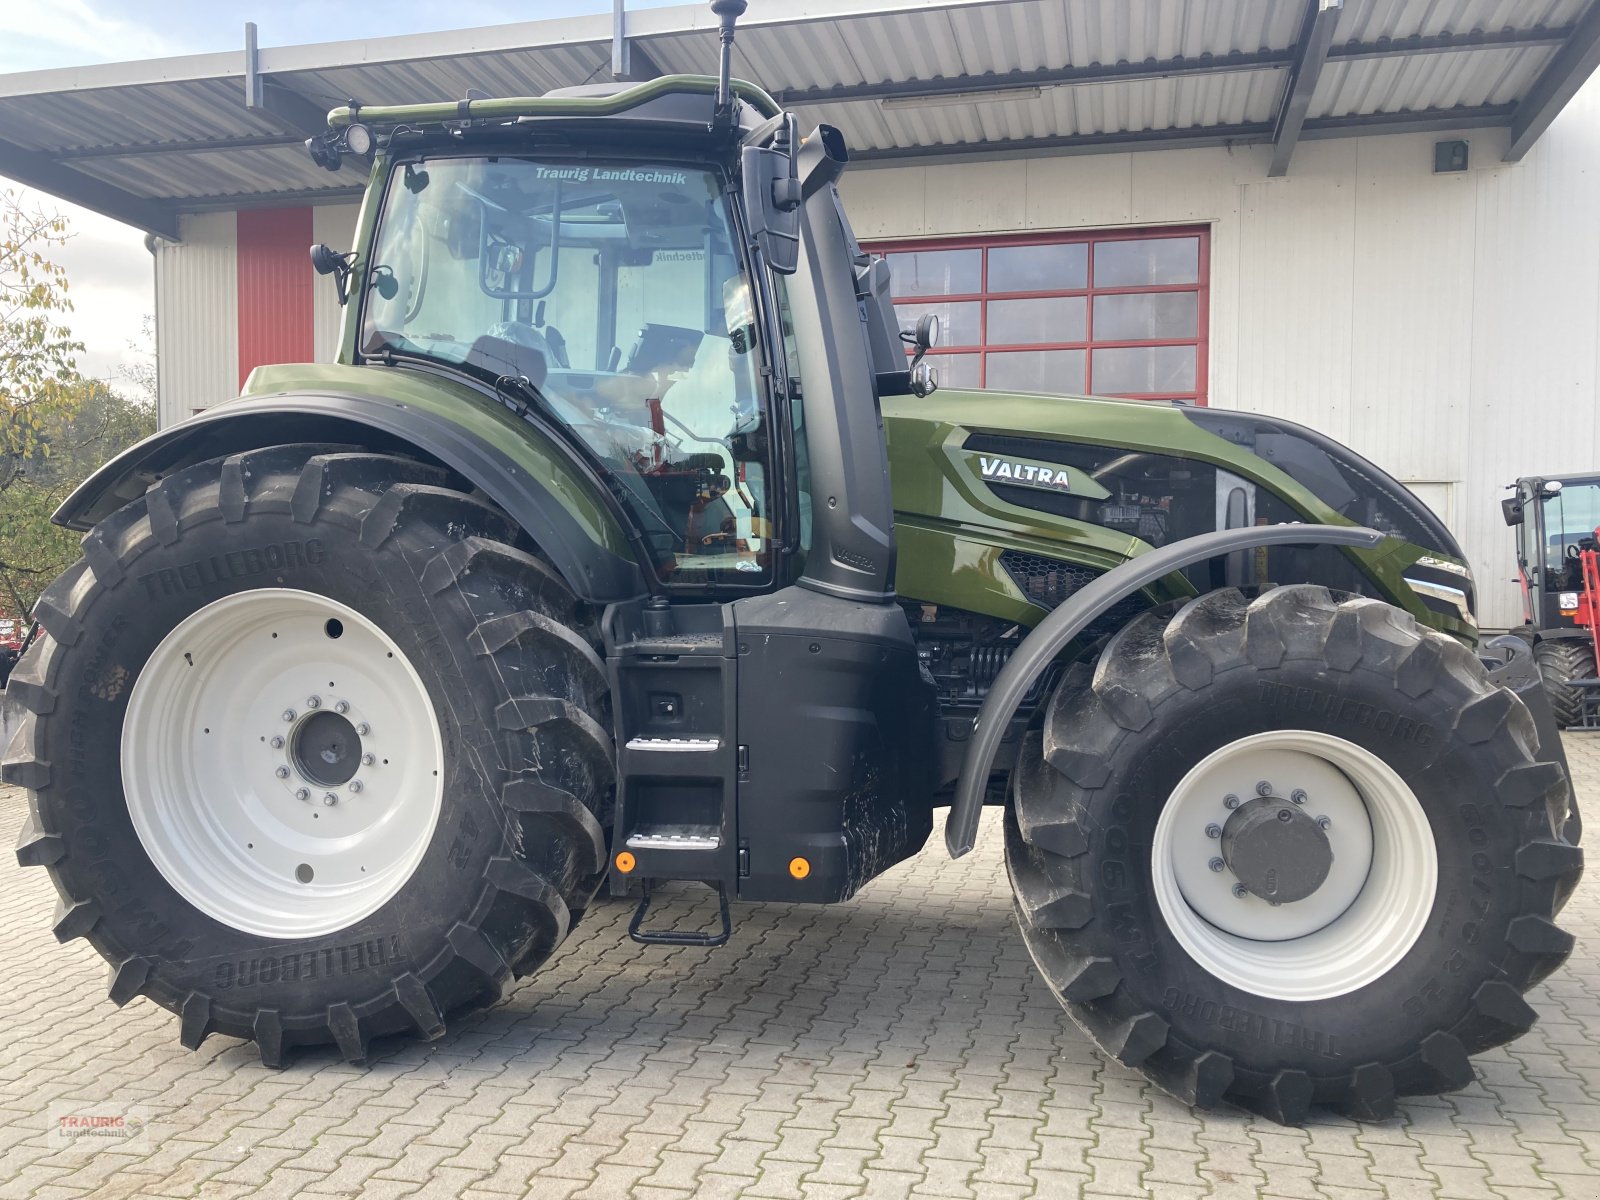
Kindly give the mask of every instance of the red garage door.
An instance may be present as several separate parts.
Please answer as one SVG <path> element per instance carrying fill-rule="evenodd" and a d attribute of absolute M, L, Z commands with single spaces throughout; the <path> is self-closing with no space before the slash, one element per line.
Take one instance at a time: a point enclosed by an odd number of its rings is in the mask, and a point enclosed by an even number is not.
<path fill-rule="evenodd" d="M 902 326 L 909 329 L 924 312 L 937 312 L 941 323 L 940 345 L 931 357 L 944 386 L 1001 390 L 1110 395 L 1206 403 L 1208 317 L 1209 229 L 1195 227 L 1027 235 L 872 244 L 867 248 L 888 258 L 893 270 L 894 298 Z"/>

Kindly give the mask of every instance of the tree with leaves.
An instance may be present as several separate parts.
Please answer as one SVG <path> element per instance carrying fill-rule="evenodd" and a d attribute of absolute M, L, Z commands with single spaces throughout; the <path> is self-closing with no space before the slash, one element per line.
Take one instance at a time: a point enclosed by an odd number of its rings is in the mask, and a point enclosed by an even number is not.
<path fill-rule="evenodd" d="M 64 217 L 27 203 L 17 191 L 0 191 L 0 610 L 15 616 L 28 613 L 41 590 L 76 557 L 76 536 L 50 524 L 49 516 L 70 491 L 107 457 L 155 429 L 155 407 L 150 400 L 126 401 L 102 383 L 79 376 L 75 358 L 83 348 L 65 322 L 72 309 L 66 272 L 51 256 L 71 236 Z"/>

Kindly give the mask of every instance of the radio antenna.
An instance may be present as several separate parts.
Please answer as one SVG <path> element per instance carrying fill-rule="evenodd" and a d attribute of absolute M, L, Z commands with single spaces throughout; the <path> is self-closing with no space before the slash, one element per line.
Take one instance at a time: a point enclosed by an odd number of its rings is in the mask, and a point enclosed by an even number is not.
<path fill-rule="evenodd" d="M 719 19 L 719 36 L 720 42 L 718 83 L 715 106 L 714 126 L 723 127 L 732 124 L 732 100 L 730 87 L 731 57 L 737 19 L 747 10 L 747 0 L 712 0 L 711 9 Z"/>

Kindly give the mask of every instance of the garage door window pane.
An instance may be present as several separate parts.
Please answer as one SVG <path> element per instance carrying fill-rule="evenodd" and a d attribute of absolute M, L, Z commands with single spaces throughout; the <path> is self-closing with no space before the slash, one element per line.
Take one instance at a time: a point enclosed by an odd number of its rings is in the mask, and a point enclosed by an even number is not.
<path fill-rule="evenodd" d="M 987 343 L 993 345 L 1081 342 L 1086 339 L 1086 300 L 1082 296 L 991 301 L 988 306 Z"/>
<path fill-rule="evenodd" d="M 992 293 L 1035 291 L 1063 291 L 1087 288 L 1087 246 L 1083 243 L 1062 244 L 995 247 L 989 251 L 987 290 Z"/>
<path fill-rule="evenodd" d="M 1192 346 L 1169 346 L 1095 349 L 1093 364 L 1093 386 L 1095 394 L 1155 394 L 1191 392 L 1195 390 L 1196 370 L 1196 348 Z"/>
<path fill-rule="evenodd" d="M 1094 333 L 1096 342 L 1188 339 L 1195 337 L 1198 329 L 1198 293 L 1186 291 L 1096 296 L 1094 303 Z"/>
<path fill-rule="evenodd" d="M 886 255 L 891 269 L 892 294 L 896 297 L 928 296 L 979 293 L 982 289 L 982 250 L 971 249 L 921 251 L 893 253 Z"/>
<path fill-rule="evenodd" d="M 913 332 L 921 316 L 930 312 L 938 315 L 940 326 L 937 345 L 946 347 L 973 346 L 980 345 L 980 302 L 972 301 L 948 303 L 908 303 L 895 305 L 895 313 L 902 331 Z"/>
<path fill-rule="evenodd" d="M 1106 241 L 1095 244 L 1094 281 L 1096 288 L 1135 286 L 1193 284 L 1199 280 L 1199 239 L 1194 237 L 1179 238 L 1152 238 L 1127 241 Z"/>
<path fill-rule="evenodd" d="M 986 388 L 991 390 L 1056 393 L 1082 393 L 1084 389 L 1085 350 L 1052 350 L 1043 351 L 991 353 L 987 355 Z"/>
<path fill-rule="evenodd" d="M 938 383 L 941 388 L 975 390 L 980 387 L 980 355 L 974 354 L 933 354 L 925 357 L 924 362 L 937 372 Z"/>

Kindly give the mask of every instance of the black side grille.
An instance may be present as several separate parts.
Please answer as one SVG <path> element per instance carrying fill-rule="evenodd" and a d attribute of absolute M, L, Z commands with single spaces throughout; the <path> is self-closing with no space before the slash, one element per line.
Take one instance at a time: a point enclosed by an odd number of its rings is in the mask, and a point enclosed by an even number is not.
<path fill-rule="evenodd" d="M 1090 568 L 1039 555 L 1013 550 L 1006 550 L 1001 553 L 1000 563 L 1014 583 L 1031 601 L 1048 610 L 1056 607 L 1066 599 L 1099 576 L 1101 572 Z"/>
<path fill-rule="evenodd" d="M 1029 600 L 1047 610 L 1052 610 L 1103 573 L 1093 568 L 1016 550 L 1004 550 L 999 561 L 1010 578 Z M 1116 603 L 1089 626 L 1083 636 L 1091 638 L 1104 636 L 1120 628 L 1135 616 L 1149 608 L 1149 603 L 1142 594 L 1135 594 Z"/>

